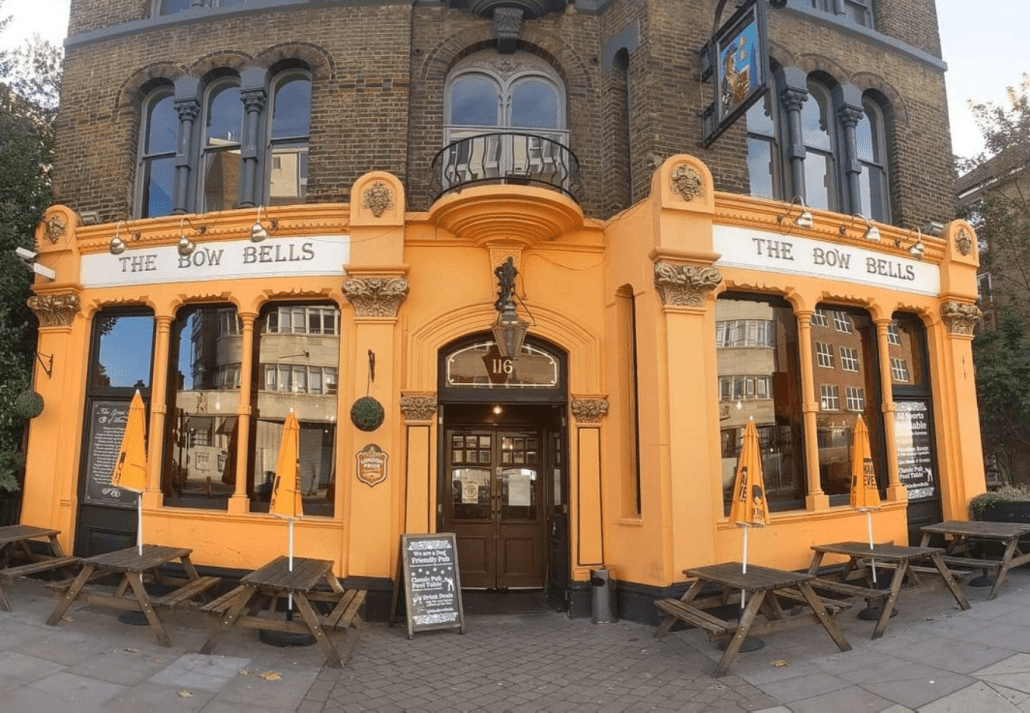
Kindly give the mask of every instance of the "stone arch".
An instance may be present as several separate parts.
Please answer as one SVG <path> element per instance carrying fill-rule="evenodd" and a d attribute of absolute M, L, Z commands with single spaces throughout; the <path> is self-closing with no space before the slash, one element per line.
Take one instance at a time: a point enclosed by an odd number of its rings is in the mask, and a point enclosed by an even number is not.
<path fill-rule="evenodd" d="M 272 69 L 275 65 L 294 61 L 298 61 L 306 65 L 311 72 L 313 80 L 324 80 L 333 81 L 336 77 L 336 63 L 331 54 L 321 46 L 310 43 L 287 42 L 269 47 L 258 53 L 255 59 L 255 65 L 265 69 Z"/>

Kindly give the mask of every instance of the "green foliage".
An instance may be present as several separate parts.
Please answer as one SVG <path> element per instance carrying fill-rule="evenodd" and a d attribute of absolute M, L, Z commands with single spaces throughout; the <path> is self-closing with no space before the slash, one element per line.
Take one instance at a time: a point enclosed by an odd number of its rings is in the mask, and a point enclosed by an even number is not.
<path fill-rule="evenodd" d="M 31 276 L 13 253 L 16 247 L 34 248 L 34 231 L 51 202 L 50 177 L 53 149 L 53 135 L 61 78 L 61 49 L 37 38 L 16 53 L 0 51 L 0 490 L 16 489 L 22 468 L 25 419 L 15 410 L 14 403 L 19 395 L 30 389 L 36 346 L 36 321 L 25 303 L 30 294 Z M 0 32 L 6 23 L 0 0 Z"/>
<path fill-rule="evenodd" d="M 977 172 L 979 181 L 994 180 L 983 190 L 981 200 L 966 216 L 976 227 L 982 245 L 981 266 L 991 274 L 992 301 L 998 310 L 998 329 L 992 332 L 980 332 L 973 343 L 984 455 L 996 463 L 1008 482 L 1030 482 L 1030 175 L 1025 170 L 1030 154 L 1030 78 L 1025 75 L 1020 85 L 1009 89 L 1006 105 L 987 103 L 970 105 L 985 139 L 988 157 L 980 156 L 962 166 L 963 170 Z"/>
<path fill-rule="evenodd" d="M 353 424 L 360 430 L 368 432 L 376 430 L 383 422 L 385 415 L 383 407 L 376 399 L 367 396 L 357 399 L 352 407 L 350 416 Z"/>
<path fill-rule="evenodd" d="M 982 519 L 985 509 L 991 505 L 1016 502 L 1030 502 L 1030 488 L 1017 486 L 1004 486 L 999 489 L 983 493 L 973 498 L 969 504 L 969 511 L 971 519 L 978 520 Z"/>

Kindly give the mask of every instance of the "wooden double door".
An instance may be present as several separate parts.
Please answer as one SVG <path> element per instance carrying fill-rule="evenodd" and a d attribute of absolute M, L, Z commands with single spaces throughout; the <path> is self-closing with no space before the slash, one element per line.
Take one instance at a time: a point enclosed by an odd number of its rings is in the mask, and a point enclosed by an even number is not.
<path fill-rule="evenodd" d="M 443 491 L 444 530 L 456 532 L 462 587 L 499 589 L 518 588 L 544 588 L 547 574 L 547 493 L 545 483 L 551 457 L 547 452 L 547 431 L 531 427 L 515 428 L 462 426 L 445 429 L 446 469 Z"/>

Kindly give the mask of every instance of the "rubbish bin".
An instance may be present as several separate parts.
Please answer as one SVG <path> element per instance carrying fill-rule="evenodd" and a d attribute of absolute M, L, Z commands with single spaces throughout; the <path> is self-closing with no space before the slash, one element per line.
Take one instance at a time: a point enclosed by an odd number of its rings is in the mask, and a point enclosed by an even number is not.
<path fill-rule="evenodd" d="M 592 623 L 599 624 L 615 623 L 617 619 L 617 612 L 615 592 L 615 578 L 612 570 L 606 567 L 590 570 L 590 579 L 592 587 Z"/>

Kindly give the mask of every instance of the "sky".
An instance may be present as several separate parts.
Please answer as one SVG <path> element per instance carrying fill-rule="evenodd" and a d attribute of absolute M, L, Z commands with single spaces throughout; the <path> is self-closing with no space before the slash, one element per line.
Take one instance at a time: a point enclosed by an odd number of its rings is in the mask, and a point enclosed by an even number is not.
<path fill-rule="evenodd" d="M 1026 27 L 1030 24 L 1030 3 L 1025 0 L 936 0 L 944 59 L 949 67 L 946 77 L 953 148 L 956 156 L 969 157 L 982 150 L 982 140 L 968 108 L 968 100 L 1005 103 L 1006 87 L 1018 85 L 1022 74 L 1030 71 L 1030 57 L 1025 48 Z M 0 14 L 15 17 L 10 27 L 0 37 L 0 49 L 18 47 L 35 32 L 52 42 L 60 43 L 67 34 L 69 0 L 0 0 Z"/>

